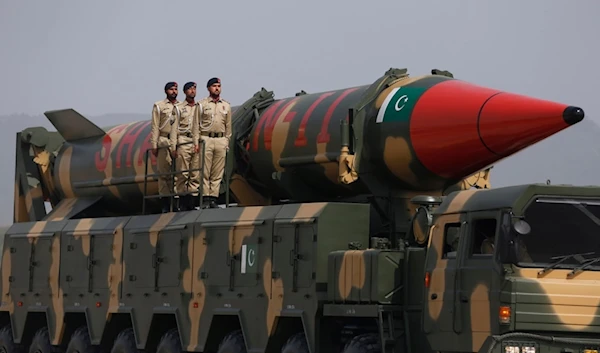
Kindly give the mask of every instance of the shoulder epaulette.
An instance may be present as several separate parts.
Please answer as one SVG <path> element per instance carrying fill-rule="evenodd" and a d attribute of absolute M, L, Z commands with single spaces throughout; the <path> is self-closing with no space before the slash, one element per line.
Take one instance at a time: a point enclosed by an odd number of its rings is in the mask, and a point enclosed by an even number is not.
<path fill-rule="evenodd" d="M 153 111 L 156 110 L 159 115 L 161 111 L 162 101 L 158 101 L 153 104 Z"/>

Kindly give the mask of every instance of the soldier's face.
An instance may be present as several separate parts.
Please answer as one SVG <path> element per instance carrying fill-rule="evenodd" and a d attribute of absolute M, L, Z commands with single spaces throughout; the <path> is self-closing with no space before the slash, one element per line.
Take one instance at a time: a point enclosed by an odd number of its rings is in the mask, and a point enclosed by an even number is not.
<path fill-rule="evenodd" d="M 177 97 L 178 93 L 178 89 L 176 87 L 172 87 L 168 89 L 167 89 L 166 93 L 169 98 L 171 99 L 175 99 Z"/>
<path fill-rule="evenodd" d="M 186 97 L 191 98 L 195 98 L 196 94 L 196 87 L 194 86 L 185 91 Z"/>
<path fill-rule="evenodd" d="M 221 85 L 220 83 L 216 83 L 208 87 L 208 90 L 210 94 L 214 96 L 218 96 L 220 94 L 221 90 Z"/>

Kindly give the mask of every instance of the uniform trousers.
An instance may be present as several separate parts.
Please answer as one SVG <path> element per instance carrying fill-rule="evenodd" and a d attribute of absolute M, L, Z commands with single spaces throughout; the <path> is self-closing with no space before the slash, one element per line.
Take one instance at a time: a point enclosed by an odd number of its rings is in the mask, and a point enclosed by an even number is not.
<path fill-rule="evenodd" d="M 199 154 L 194 153 L 193 138 L 181 134 L 178 139 L 176 166 L 178 173 L 176 179 L 176 193 L 192 192 L 193 197 L 197 195 L 199 184 L 199 171 L 186 171 L 186 170 L 199 168 Z"/>
<path fill-rule="evenodd" d="M 215 137 L 201 136 L 201 140 L 205 143 L 205 147 L 204 165 L 202 173 L 203 177 L 203 196 L 210 196 L 218 198 L 225 165 L 226 149 L 228 145 L 226 137 Z M 202 146 L 200 148 L 202 151 Z"/>
<path fill-rule="evenodd" d="M 163 136 L 159 136 L 157 143 L 158 148 L 157 161 L 157 173 L 161 174 L 165 173 L 169 173 L 171 170 L 172 158 L 168 147 L 169 143 L 168 137 Z M 167 195 L 173 192 L 172 181 L 173 179 L 171 174 L 158 176 L 158 189 L 159 195 Z"/>

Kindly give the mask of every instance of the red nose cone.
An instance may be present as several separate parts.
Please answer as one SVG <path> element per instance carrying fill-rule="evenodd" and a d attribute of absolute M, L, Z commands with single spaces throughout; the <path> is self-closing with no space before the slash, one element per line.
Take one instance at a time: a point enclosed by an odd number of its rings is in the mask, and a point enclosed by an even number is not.
<path fill-rule="evenodd" d="M 411 116 L 410 127 L 411 141 L 416 154 L 423 165 L 434 173 L 444 178 L 453 179 L 463 178 L 562 130 L 582 120 L 584 116 L 583 109 L 557 103 L 495 90 L 475 85 L 459 80 L 449 80 L 437 84 L 425 91 L 416 103 Z"/>
<path fill-rule="evenodd" d="M 479 118 L 479 130 L 483 144 L 491 151 L 499 156 L 507 156 L 523 149 L 583 119 L 583 110 L 557 103 L 509 93 L 500 93 L 491 97 L 482 108 Z"/>

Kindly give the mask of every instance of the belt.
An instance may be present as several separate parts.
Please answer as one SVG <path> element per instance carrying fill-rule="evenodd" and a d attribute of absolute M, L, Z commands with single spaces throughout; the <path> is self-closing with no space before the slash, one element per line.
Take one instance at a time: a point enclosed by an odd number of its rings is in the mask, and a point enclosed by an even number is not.
<path fill-rule="evenodd" d="M 192 133 L 188 131 L 189 132 L 181 133 L 180 131 L 179 136 L 185 136 L 190 138 L 192 137 Z"/>
<path fill-rule="evenodd" d="M 223 137 L 224 135 L 224 133 L 222 132 L 201 132 L 201 135 L 213 138 Z"/>
<path fill-rule="evenodd" d="M 160 132 L 160 136 L 163 137 L 168 137 L 169 135 L 169 133 L 165 132 Z"/>

